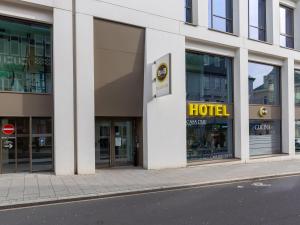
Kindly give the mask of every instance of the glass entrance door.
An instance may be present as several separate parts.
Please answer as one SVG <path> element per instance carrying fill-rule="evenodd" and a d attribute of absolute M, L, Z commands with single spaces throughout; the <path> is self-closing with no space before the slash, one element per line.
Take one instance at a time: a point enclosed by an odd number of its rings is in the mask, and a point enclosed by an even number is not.
<path fill-rule="evenodd" d="M 0 138 L 1 136 L 1 158 L 0 162 L 1 166 L 1 173 L 25 172 L 30 172 L 30 158 L 29 141 L 30 137 L 29 132 L 29 118 L 2 118 L 0 121 L 1 128 L 8 124 L 14 126 L 14 132 L 9 135 L 5 134 L 1 131 Z"/>
<path fill-rule="evenodd" d="M 106 167 L 115 166 L 128 165 L 133 164 L 133 132 L 132 121 L 128 120 L 124 121 L 114 120 L 101 120 L 96 119 L 96 141 L 95 150 L 96 167 Z"/>
<path fill-rule="evenodd" d="M 115 164 L 120 165 L 132 164 L 133 162 L 133 156 L 132 135 L 132 123 L 129 121 L 125 121 L 121 122 L 114 122 L 114 127 L 113 131 L 114 139 L 114 158 Z"/>
<path fill-rule="evenodd" d="M 15 137 L 1 137 L 1 173 L 12 173 L 16 172 L 16 146 Z"/>

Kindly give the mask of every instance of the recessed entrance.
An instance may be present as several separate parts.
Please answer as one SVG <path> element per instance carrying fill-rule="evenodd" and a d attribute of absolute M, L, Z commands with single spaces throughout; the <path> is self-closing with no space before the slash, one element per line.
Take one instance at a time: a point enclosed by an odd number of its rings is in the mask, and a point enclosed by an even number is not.
<path fill-rule="evenodd" d="M 109 167 L 116 166 L 133 165 L 134 163 L 134 120 L 123 120 L 119 119 L 113 120 L 100 119 L 96 119 L 96 156 L 96 167 Z"/>

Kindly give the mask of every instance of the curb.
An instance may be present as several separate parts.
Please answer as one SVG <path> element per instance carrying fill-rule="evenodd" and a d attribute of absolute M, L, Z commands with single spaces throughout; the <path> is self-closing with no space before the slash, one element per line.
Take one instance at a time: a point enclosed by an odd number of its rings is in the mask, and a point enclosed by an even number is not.
<path fill-rule="evenodd" d="M 245 182 L 263 180 L 270 180 L 278 178 L 282 178 L 295 176 L 299 176 L 300 172 L 291 172 L 293 173 L 288 173 L 269 175 L 252 177 L 242 178 L 235 178 L 227 180 L 222 180 L 203 182 L 196 183 L 192 183 L 181 185 L 165 186 L 150 188 L 146 188 L 138 190 L 117 192 L 101 194 L 81 195 L 74 197 L 63 197 L 59 199 L 49 200 L 43 199 L 45 200 L 39 200 L 28 202 L 14 204 L 0 205 L 0 211 L 18 209 L 33 207 L 42 206 L 46 206 L 56 204 L 63 204 L 80 202 L 81 201 L 96 200 L 109 198 L 124 197 L 132 195 L 149 194 L 159 192 L 197 188 L 221 185 L 232 184 L 241 182 Z"/>

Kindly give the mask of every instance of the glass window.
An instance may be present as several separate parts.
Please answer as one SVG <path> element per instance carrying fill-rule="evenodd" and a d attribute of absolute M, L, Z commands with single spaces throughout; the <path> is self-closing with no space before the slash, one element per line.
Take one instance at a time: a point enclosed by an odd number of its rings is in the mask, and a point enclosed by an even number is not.
<path fill-rule="evenodd" d="M 232 0 L 209 0 L 209 28 L 225 32 L 233 33 L 233 7 Z"/>
<path fill-rule="evenodd" d="M 289 48 L 294 48 L 294 14 L 293 9 L 281 5 L 280 8 L 280 42 L 281 46 Z"/>
<path fill-rule="evenodd" d="M 52 119 L 50 118 L 32 118 L 32 170 L 35 171 L 48 171 L 53 169 L 53 155 L 52 132 Z"/>
<path fill-rule="evenodd" d="M 249 125 L 249 131 L 250 137 L 249 141 L 250 155 L 253 156 L 261 155 L 276 154 L 280 154 L 281 150 L 281 120 L 251 120 L 250 118 Z"/>
<path fill-rule="evenodd" d="M 187 157 L 188 161 L 203 159 L 218 159 L 233 158 L 233 145 L 232 147 L 233 139 L 233 125 L 232 120 L 225 119 L 221 118 L 209 118 L 201 119 L 187 118 Z"/>
<path fill-rule="evenodd" d="M 300 152 L 300 120 L 296 120 L 295 125 L 295 148 L 296 152 Z"/>
<path fill-rule="evenodd" d="M 0 91 L 7 92 L 36 93 L 43 93 L 47 94 L 52 92 L 52 31 L 50 26 L 37 24 L 26 22 L 21 22 L 17 20 L 12 20 L 0 17 Z"/>
<path fill-rule="evenodd" d="M 294 80 L 295 92 L 295 104 L 298 106 L 300 106 L 300 70 L 295 70 Z"/>
<path fill-rule="evenodd" d="M 249 38 L 262 41 L 266 41 L 266 0 L 249 0 Z"/>
<path fill-rule="evenodd" d="M 204 54 L 186 52 L 186 80 L 187 101 L 221 102 L 229 104 L 232 103 L 232 95 L 233 91 L 232 84 L 232 59 L 227 57 Z"/>
<path fill-rule="evenodd" d="M 255 104 L 276 105 L 280 105 L 280 67 L 269 65 L 251 62 L 249 62 L 249 104 Z"/>
<path fill-rule="evenodd" d="M 186 17 L 186 21 L 187 23 L 191 23 L 193 22 L 192 15 L 192 0 L 185 0 L 185 7 Z"/>
<path fill-rule="evenodd" d="M 233 100 L 232 75 L 233 77 L 232 59 L 227 57 L 220 56 L 201 53 L 186 52 L 186 83 L 187 101 L 198 102 L 222 103 L 225 105 L 232 104 Z M 216 159 L 233 158 L 233 122 L 232 117 L 192 117 L 187 116 L 187 161 L 209 159 Z"/>

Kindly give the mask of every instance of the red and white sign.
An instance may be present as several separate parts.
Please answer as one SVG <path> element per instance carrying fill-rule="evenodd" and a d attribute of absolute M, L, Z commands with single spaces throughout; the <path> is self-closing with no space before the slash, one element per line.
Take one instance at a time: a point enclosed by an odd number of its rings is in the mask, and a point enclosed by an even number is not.
<path fill-rule="evenodd" d="M 2 133 L 6 135 L 10 135 L 14 134 L 15 130 L 15 129 L 14 125 L 10 124 L 5 124 L 2 128 Z"/>

